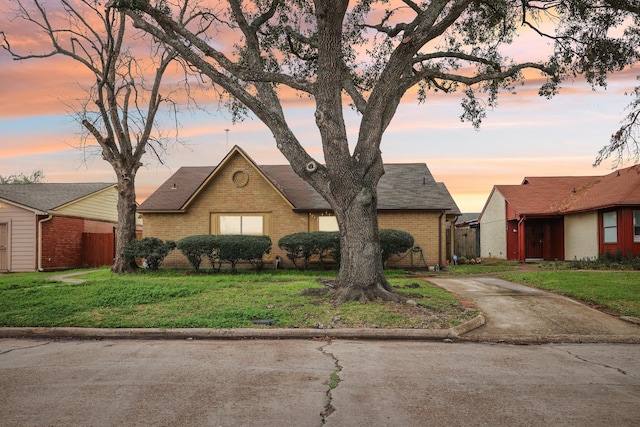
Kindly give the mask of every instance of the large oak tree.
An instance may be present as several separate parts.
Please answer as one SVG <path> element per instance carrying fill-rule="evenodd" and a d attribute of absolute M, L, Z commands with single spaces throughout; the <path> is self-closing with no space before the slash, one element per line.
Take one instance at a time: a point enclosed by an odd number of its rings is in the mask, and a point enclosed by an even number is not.
<path fill-rule="evenodd" d="M 563 79 L 581 75 L 594 85 L 605 85 L 607 74 L 621 69 L 636 60 L 637 35 L 633 30 L 631 0 L 359 0 L 244 0 L 210 1 L 176 0 L 110 0 L 109 6 L 127 12 L 136 26 L 168 45 L 214 84 L 226 92 L 234 112 L 249 110 L 271 130 L 276 144 L 298 175 L 309 183 L 329 202 L 338 220 L 341 238 L 341 262 L 336 284 L 337 301 L 382 299 L 399 300 L 384 276 L 378 239 L 376 187 L 384 171 L 381 149 L 382 136 L 392 120 L 400 102 L 407 93 L 416 93 L 419 101 L 426 102 L 431 91 L 464 93 L 462 118 L 478 126 L 487 107 L 493 107 L 501 90 L 512 91 L 530 70 L 542 76 L 541 95 L 553 97 Z M 323 147 L 324 163 L 310 156 L 287 122 L 282 102 L 293 93 L 308 97 L 315 105 L 315 119 Z M 547 58 L 535 57 L 535 48 L 524 61 L 513 59 L 504 52 L 516 36 L 528 32 L 553 44 L 553 50 Z M 349 141 L 343 113 L 347 103 L 361 115 L 357 140 Z"/>

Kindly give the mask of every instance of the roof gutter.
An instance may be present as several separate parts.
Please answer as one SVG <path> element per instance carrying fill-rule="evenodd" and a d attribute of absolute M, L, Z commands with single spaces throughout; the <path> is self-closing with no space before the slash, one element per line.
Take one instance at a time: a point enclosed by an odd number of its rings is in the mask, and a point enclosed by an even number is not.
<path fill-rule="evenodd" d="M 43 271 L 42 262 L 42 243 L 43 239 L 42 234 L 42 224 L 45 222 L 50 221 L 53 217 L 52 213 L 47 215 L 49 216 L 38 221 L 38 238 L 37 265 L 37 270 L 41 272 Z"/>

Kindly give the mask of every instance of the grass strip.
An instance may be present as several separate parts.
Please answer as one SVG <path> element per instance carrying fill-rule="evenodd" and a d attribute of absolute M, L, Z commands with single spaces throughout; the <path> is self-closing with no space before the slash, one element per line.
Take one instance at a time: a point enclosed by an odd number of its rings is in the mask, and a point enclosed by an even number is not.
<path fill-rule="evenodd" d="M 416 305 L 385 302 L 366 303 L 349 303 L 335 306 L 329 296 L 300 296 L 300 292 L 306 288 L 321 287 L 318 278 L 333 279 L 336 273 L 332 271 L 320 272 L 270 271 L 257 274 L 253 272 L 241 272 L 234 274 L 204 272 L 200 274 L 184 271 L 165 270 L 137 274 L 115 275 L 106 268 L 83 275 L 73 277 L 87 280 L 80 284 L 63 283 L 50 280 L 42 273 L 24 273 L 0 275 L 0 326 L 62 327 L 60 326 L 111 328 L 125 327 L 186 328 L 232 328 L 269 327 L 253 324 L 254 319 L 275 319 L 274 327 L 297 328 L 321 327 L 330 328 L 376 327 L 381 328 L 448 328 L 473 317 L 475 313 L 468 311 L 449 293 L 416 278 L 406 278 L 403 272 L 390 271 L 388 275 L 392 284 L 409 298 L 415 301 Z"/>

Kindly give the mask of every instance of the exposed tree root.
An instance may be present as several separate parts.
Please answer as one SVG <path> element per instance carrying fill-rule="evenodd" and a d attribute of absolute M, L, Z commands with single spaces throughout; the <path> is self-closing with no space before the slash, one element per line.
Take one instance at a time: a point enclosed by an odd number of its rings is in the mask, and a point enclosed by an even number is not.
<path fill-rule="evenodd" d="M 362 302 L 381 301 L 404 302 L 405 300 L 401 295 L 397 293 L 389 286 L 388 290 L 383 283 L 373 283 L 366 287 L 352 286 L 338 286 L 335 295 L 335 303 L 338 305 L 345 302 L 354 301 Z"/>
<path fill-rule="evenodd" d="M 365 302 L 380 301 L 405 302 L 405 298 L 393 290 L 393 288 L 387 283 L 373 283 L 365 287 L 358 286 L 354 284 L 349 284 L 341 287 L 337 281 L 319 279 L 319 282 L 323 284 L 323 288 L 311 288 L 301 291 L 299 295 L 312 296 L 322 296 L 330 294 L 334 296 L 334 301 L 336 305 L 351 301 Z"/>

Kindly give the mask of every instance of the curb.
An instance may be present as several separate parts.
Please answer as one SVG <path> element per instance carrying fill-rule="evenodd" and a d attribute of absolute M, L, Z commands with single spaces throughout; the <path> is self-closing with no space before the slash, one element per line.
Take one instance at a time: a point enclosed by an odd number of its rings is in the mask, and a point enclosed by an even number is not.
<path fill-rule="evenodd" d="M 462 324 L 457 326 L 450 329 L 454 335 L 453 334 L 453 338 L 457 338 L 463 335 L 484 325 L 486 321 L 484 315 L 480 314 L 472 319 Z"/>
<path fill-rule="evenodd" d="M 629 316 L 621 316 L 620 319 L 634 324 L 640 325 L 640 318 Z"/>
<path fill-rule="evenodd" d="M 425 329 L 372 329 L 368 328 L 342 329 L 325 329 L 303 328 L 298 329 L 258 328 L 233 329 L 185 328 L 166 329 L 156 328 L 121 328 L 111 329 L 66 327 L 54 328 L 32 327 L 6 327 L 0 328 L 0 338 L 30 338 L 51 339 L 55 338 L 78 339 L 108 339 L 185 340 L 196 339 L 205 340 L 262 339 L 331 339 L 402 340 L 437 340 L 454 339 L 485 324 L 484 316 L 480 315 L 467 322 L 452 328 L 435 330 Z"/>

